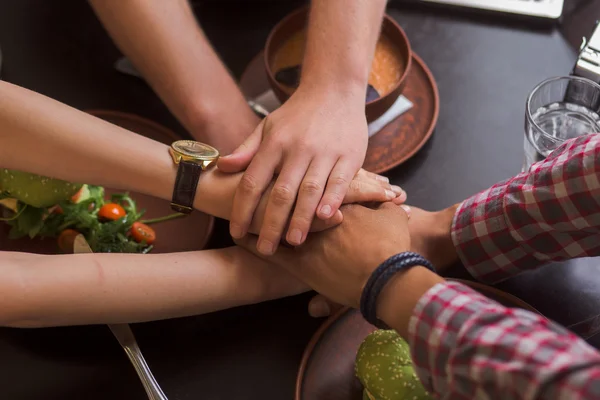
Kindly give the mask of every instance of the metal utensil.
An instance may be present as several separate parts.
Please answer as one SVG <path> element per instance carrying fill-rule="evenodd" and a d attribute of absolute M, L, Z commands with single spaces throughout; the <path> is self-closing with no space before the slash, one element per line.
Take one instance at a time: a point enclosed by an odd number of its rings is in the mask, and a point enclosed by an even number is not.
<path fill-rule="evenodd" d="M 109 324 L 108 326 L 121 345 L 137 373 L 142 384 L 150 400 L 167 400 L 166 396 L 155 379 L 141 352 L 134 335 L 128 324 Z M 74 253 L 77 254 L 93 252 L 83 235 L 79 235 L 75 238 L 74 245 Z"/>

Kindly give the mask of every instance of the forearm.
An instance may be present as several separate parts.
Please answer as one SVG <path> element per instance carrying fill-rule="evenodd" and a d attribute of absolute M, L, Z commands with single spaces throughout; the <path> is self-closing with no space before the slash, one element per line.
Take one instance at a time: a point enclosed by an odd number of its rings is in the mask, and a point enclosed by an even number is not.
<path fill-rule="evenodd" d="M 408 332 L 401 331 L 409 341 L 413 361 L 417 374 L 428 391 L 449 397 L 472 398 L 475 393 L 483 397 L 525 399 L 595 399 L 600 389 L 600 354 L 581 339 L 564 328 L 540 316 L 524 310 L 509 309 L 479 294 L 459 283 L 443 282 L 431 287 L 418 301 L 409 320 L 403 319 L 401 329 L 408 325 Z M 405 301 L 402 293 L 396 293 L 396 303 Z"/>
<path fill-rule="evenodd" d="M 529 269 L 533 269 L 552 261 L 560 261 L 573 258 L 600 255 L 597 237 L 600 232 L 600 219 L 597 212 L 600 202 L 600 133 L 570 140 L 556 150 L 545 160 L 532 166 L 531 170 L 508 180 L 497 184 L 463 202 L 457 211 L 452 228 L 452 237 L 459 256 L 471 274 L 478 279 L 494 283 Z"/>
<path fill-rule="evenodd" d="M 109 323 L 136 322 L 195 315 L 297 294 L 308 289 L 282 270 L 271 266 L 242 249 L 235 247 L 226 249 L 185 253 L 148 255 L 118 254 L 71 255 L 49 256 L 18 253 L 1 253 L 3 278 L 0 282 L 0 325 L 22 327 L 33 327 Z"/>
<path fill-rule="evenodd" d="M 90 0 L 91 5 L 118 46 L 132 61 L 172 112 L 197 139 L 210 144 L 227 154 L 238 146 L 258 123 L 234 81 L 222 63 L 198 25 L 187 0 L 128 0 L 124 1 Z M 220 119 L 227 123 L 221 130 L 211 128 Z"/>
<path fill-rule="evenodd" d="M 363 101 L 377 41 L 379 37 L 386 0 L 357 0 L 353 1 L 335 0 L 312 0 L 311 5 L 305 54 L 304 58 L 300 88 L 308 88 L 308 90 L 328 90 L 332 88 L 337 91 L 347 94 L 355 94 Z"/>
<path fill-rule="evenodd" d="M 75 182 L 81 182 L 142 193 L 166 200 L 171 200 L 177 169 L 168 152 L 168 146 L 128 131 L 41 95 L 5 82 L 0 83 L 0 167 L 20 170 Z M 242 174 L 221 174 L 215 168 L 201 175 L 194 205 L 196 209 L 221 218 L 229 218 L 234 193 Z"/>
<path fill-rule="evenodd" d="M 168 151 L 168 146 L 131 132 L 34 92 L 0 81 L 0 164 L 0 168 L 19 170 L 69 181 L 104 186 L 115 189 L 137 192 L 171 201 L 177 170 Z M 195 209 L 220 218 L 229 219 L 232 211 L 234 194 L 242 178 L 242 173 L 226 174 L 215 168 L 210 168 L 200 175 L 194 203 Z M 387 184 L 372 178 L 363 177 L 359 175 L 347 194 L 344 202 L 385 201 L 394 200 Z M 250 232 L 255 234 L 260 227 L 270 191 L 270 187 L 260 201 Z M 323 221 L 319 229 L 329 226 Z"/>

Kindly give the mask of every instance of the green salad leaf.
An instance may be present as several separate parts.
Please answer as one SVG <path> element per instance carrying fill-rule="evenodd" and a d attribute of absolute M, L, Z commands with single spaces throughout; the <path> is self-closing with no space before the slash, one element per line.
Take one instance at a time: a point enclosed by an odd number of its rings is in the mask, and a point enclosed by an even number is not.
<path fill-rule="evenodd" d="M 88 185 L 76 185 L 68 182 L 12 170 L 0 170 L 0 209 L 5 211 L 0 220 L 11 226 L 8 238 L 17 239 L 26 237 L 57 238 L 60 245 L 63 237 L 79 233 L 83 234 L 94 252 L 121 253 L 148 253 L 153 247 L 138 236 L 136 241 L 135 231 L 131 230 L 135 222 L 147 225 L 158 223 L 183 216 L 179 213 L 143 221 L 144 210 L 139 210 L 134 200 L 126 193 L 112 194 L 108 203 L 105 199 L 105 191 L 103 187 Z M 124 208 L 125 216 L 116 220 L 106 220 L 99 217 L 100 210 L 104 205 Z M 146 226 L 145 230 L 152 229 Z"/>

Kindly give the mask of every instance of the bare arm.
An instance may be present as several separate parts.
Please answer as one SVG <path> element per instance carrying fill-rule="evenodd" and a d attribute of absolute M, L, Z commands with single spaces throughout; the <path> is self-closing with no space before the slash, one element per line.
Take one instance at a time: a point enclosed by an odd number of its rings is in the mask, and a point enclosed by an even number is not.
<path fill-rule="evenodd" d="M 219 161 L 219 168 L 233 172 L 246 171 L 236 194 L 230 228 L 231 235 L 239 239 L 247 233 L 260 198 L 270 184 L 275 171 L 279 174 L 267 208 L 258 243 L 260 251 L 264 254 L 274 253 L 282 236 L 292 245 L 301 245 L 305 240 L 312 220 L 316 213 L 321 219 L 328 219 L 337 212 L 349 188 L 350 181 L 363 164 L 368 144 L 368 129 L 365 114 L 365 96 L 370 69 L 380 31 L 386 0 L 312 0 L 306 48 L 299 87 L 284 105 L 269 115 L 264 121 L 234 154 Z M 287 220 L 291 211 L 293 216 L 288 229 Z"/>
<path fill-rule="evenodd" d="M 172 112 L 197 139 L 217 147 L 222 153 L 227 154 L 237 147 L 252 131 L 259 121 L 248 106 L 236 84 L 222 63 L 198 25 L 187 0 L 125 0 L 121 1 L 91 0 L 90 3 L 107 30 L 121 50 L 130 58 Z"/>
<path fill-rule="evenodd" d="M 306 48 L 303 64 L 302 79 L 301 86 L 319 91 L 332 89 L 359 97 L 362 105 L 376 45 L 380 32 L 381 24 L 387 0 L 356 0 L 352 1 L 338 0 L 312 0 L 311 5 Z"/>
<path fill-rule="evenodd" d="M 20 170 L 75 182 L 82 182 L 142 193 L 170 201 L 177 172 L 168 152 L 168 146 L 126 130 L 36 93 L 5 82 L 0 82 L 0 167 Z M 224 174 L 214 168 L 200 175 L 194 207 L 199 210 L 218 217 L 228 219 L 231 215 L 234 192 L 243 174 Z M 354 191 L 347 197 L 346 201 L 382 201 L 391 200 L 385 191 L 390 189 L 389 184 L 364 175 L 356 179 Z M 260 224 L 262 218 L 256 218 L 255 225 Z M 267 197 L 260 209 L 264 210 Z M 253 226 L 252 231 L 257 232 L 257 228 Z"/>
<path fill-rule="evenodd" d="M 270 265 L 238 247 L 226 249 L 184 253 L 147 255 L 125 254 L 61 255 L 51 256 L 4 252 L 0 254 L 0 326 L 31 327 L 108 323 L 136 322 L 195 315 L 297 294 L 309 289 L 283 270 Z"/>
<path fill-rule="evenodd" d="M 16 169 L 76 182 L 82 182 L 143 193 L 170 201 L 176 174 L 176 167 L 168 154 L 168 146 L 126 130 L 36 93 L 5 82 L 0 83 L 0 167 Z M 226 219 L 231 211 L 231 199 L 240 175 L 222 175 L 216 171 L 211 171 L 201 176 L 195 204 L 195 209 Z"/>

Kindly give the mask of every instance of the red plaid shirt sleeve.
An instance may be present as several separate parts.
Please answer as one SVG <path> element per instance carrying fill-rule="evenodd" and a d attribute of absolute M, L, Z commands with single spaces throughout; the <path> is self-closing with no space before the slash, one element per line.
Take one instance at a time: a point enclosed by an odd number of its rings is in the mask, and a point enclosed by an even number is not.
<path fill-rule="evenodd" d="M 427 389 L 445 399 L 600 399 L 600 354 L 582 340 L 564 328 L 542 317 L 524 310 L 506 308 L 459 283 L 445 282 L 432 288 L 420 299 L 409 324 L 409 341 L 417 373 Z M 452 231 L 453 240 L 458 253 L 465 266 L 474 277 L 487 282 L 496 282 L 548 262 L 600 254 L 600 134 L 581 137 L 568 141 L 542 162 L 535 164 L 529 171 L 495 185 L 463 202 L 455 215 Z"/>
<path fill-rule="evenodd" d="M 547 159 L 532 166 L 529 171 L 495 185 L 463 202 L 455 215 L 452 231 L 453 240 L 459 256 L 470 273 L 477 279 L 490 283 L 497 282 L 529 269 L 533 269 L 551 261 L 557 261 L 580 257 L 600 255 L 600 134 L 584 136 L 568 141 L 552 153 Z"/>
<path fill-rule="evenodd" d="M 444 399 L 562 399 L 567 400 L 600 399 L 600 354 L 585 342 L 564 328 L 540 316 L 524 310 L 506 308 L 459 283 L 445 282 L 430 289 L 420 300 L 409 323 L 409 341 L 416 372 L 428 391 Z"/>

